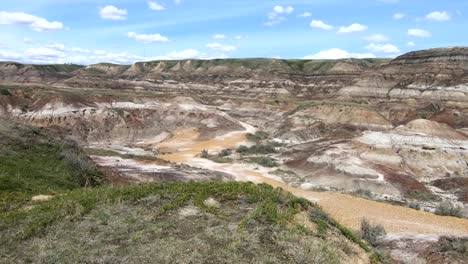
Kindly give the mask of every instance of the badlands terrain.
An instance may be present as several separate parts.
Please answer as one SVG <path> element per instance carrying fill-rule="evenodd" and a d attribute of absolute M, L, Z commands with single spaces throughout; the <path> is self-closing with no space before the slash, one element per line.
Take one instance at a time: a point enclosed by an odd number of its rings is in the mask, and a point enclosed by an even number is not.
<path fill-rule="evenodd" d="M 144 225 L 136 215 L 152 218 L 147 206 L 161 207 L 179 191 L 202 192 L 203 186 L 213 184 L 200 203 L 212 202 L 222 213 L 223 227 L 240 236 L 246 235 L 229 227 L 248 221 L 260 221 L 260 230 L 268 227 L 263 221 L 246 216 L 258 200 L 245 204 L 231 197 L 221 202 L 215 201 L 234 188 L 240 197 L 256 195 L 252 185 L 236 185 L 235 181 L 261 183 L 277 187 L 305 200 L 260 185 L 262 196 L 288 196 L 276 199 L 295 208 L 296 215 L 311 214 L 317 216 L 305 224 L 321 231 L 315 205 L 319 205 L 331 218 L 325 217 L 330 230 L 320 234 L 333 238 L 328 247 L 337 248 L 337 252 L 314 256 L 314 263 L 389 261 L 408 263 L 462 263 L 468 256 L 468 90 L 468 48 L 455 47 L 412 52 L 393 59 L 294 60 L 260 59 L 189 60 L 143 62 L 130 65 L 100 64 L 87 66 L 71 65 L 28 65 L 12 62 L 0 62 L 0 103 L 1 131 L 5 140 L 15 134 L 25 135 L 2 144 L 4 155 L 8 144 L 29 144 L 28 137 L 45 134 L 68 145 L 79 159 L 83 173 L 77 176 L 68 171 L 62 174 L 81 181 L 55 187 L 34 189 L 33 184 L 11 183 L 15 169 L 0 176 L 17 189 L 3 197 L 0 231 L 16 236 L 27 235 L 23 242 L 9 246 L 14 253 L 0 252 L 1 259 L 26 261 L 42 249 L 41 261 L 46 262 L 56 253 L 49 243 L 54 237 L 78 236 L 81 227 L 91 234 L 106 234 L 119 217 L 130 211 L 136 226 Z M 36 220 L 26 212 L 46 211 L 76 203 L 70 196 L 85 199 L 78 194 L 61 195 L 61 191 L 96 185 L 122 186 L 117 196 L 109 189 L 90 189 L 89 197 L 101 197 L 113 202 L 96 201 L 88 212 L 84 206 L 83 220 L 49 225 L 62 215 L 41 215 L 38 226 L 30 224 Z M 386 231 L 373 246 L 381 255 L 377 258 L 363 242 L 343 230 L 359 231 L 363 218 L 382 226 Z M 179 216 L 166 215 L 164 220 L 183 225 L 182 219 L 204 219 L 215 226 L 220 224 L 211 210 L 203 211 L 195 203 L 178 209 Z M 316 238 L 292 237 L 283 230 L 269 230 L 277 235 L 285 252 L 320 246 Z M 312 256 L 274 255 L 274 246 L 267 249 L 250 249 L 268 256 L 270 262 L 310 260 Z M 133 202 L 126 193 L 136 188 L 133 184 L 148 186 L 144 194 L 153 194 L 149 200 Z M 112 261 L 111 257 L 99 260 L 99 251 L 93 251 L 88 259 L 73 258 L 75 262 Z M 266 262 L 244 252 L 234 262 Z M 26 213 L 24 226 L 12 228 L 9 220 Z M 112 224 L 97 231 L 91 228 L 91 222 L 100 220 Z M 148 248 L 142 247 L 130 254 L 129 262 L 138 262 L 137 255 Z M 287 218 L 281 210 L 272 222 L 278 223 Z M 182 233 L 181 240 L 172 241 L 173 246 L 186 247 Z M 233 220 L 235 206 L 243 213 Z M 190 193 L 183 201 L 200 199 Z M 215 262 L 226 257 L 220 253 L 211 260 Z M 167 186 L 167 193 L 162 194 L 157 186 Z M 110 206 L 121 196 L 126 197 L 116 206 Z M 194 249 L 200 254 L 206 253 L 208 248 Z M 8 206 L 13 196 L 18 206 Z M 33 198 L 47 200 L 43 203 L 31 202 Z M 126 244 L 115 237 L 116 242 L 116 247 Z M 28 249 L 28 254 L 21 255 L 21 246 Z M 71 234 L 60 233 L 60 228 L 66 228 Z M 162 226 L 152 236 L 160 236 Z M 166 256 L 177 256 L 176 252 L 168 252 Z M 219 182 L 229 182 L 230 188 L 224 186 Z M 154 240 L 141 234 L 146 242 Z M 93 248 L 87 241 L 82 247 Z M 68 254 L 65 248 L 60 254 Z"/>

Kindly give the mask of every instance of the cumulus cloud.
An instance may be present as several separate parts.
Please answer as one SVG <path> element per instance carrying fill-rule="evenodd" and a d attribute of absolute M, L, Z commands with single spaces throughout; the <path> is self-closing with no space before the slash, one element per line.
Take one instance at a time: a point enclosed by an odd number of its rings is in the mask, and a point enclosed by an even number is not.
<path fill-rule="evenodd" d="M 158 11 L 166 9 L 164 7 L 164 6 L 161 5 L 156 2 L 150 1 L 148 2 L 148 6 L 150 9 Z"/>
<path fill-rule="evenodd" d="M 215 39 L 224 39 L 227 37 L 225 35 L 221 34 L 217 34 L 212 37 Z"/>
<path fill-rule="evenodd" d="M 416 46 L 415 42 L 411 41 L 406 44 L 409 46 Z"/>
<path fill-rule="evenodd" d="M 145 59 L 148 60 L 175 60 L 188 59 L 199 58 L 201 54 L 198 50 L 192 49 L 185 49 L 187 50 L 178 51 L 174 51 L 167 54 L 161 56 L 157 56 Z"/>
<path fill-rule="evenodd" d="M 372 43 L 365 47 L 372 52 L 389 53 L 399 53 L 400 51 L 397 47 L 391 44 L 376 44 Z"/>
<path fill-rule="evenodd" d="M 108 5 L 100 9 L 100 12 L 99 12 L 102 19 L 119 20 L 125 20 L 128 12 L 127 11 L 126 9 L 120 9 L 112 5 Z"/>
<path fill-rule="evenodd" d="M 445 11 L 441 12 L 437 11 L 435 11 L 426 15 L 426 19 L 428 20 L 437 21 L 449 21 L 451 18 L 450 14 L 449 14 Z"/>
<path fill-rule="evenodd" d="M 408 34 L 409 36 L 420 37 L 430 37 L 433 35 L 428 31 L 420 29 L 410 29 L 408 30 Z"/>
<path fill-rule="evenodd" d="M 10 12 L 0 11 L 0 24 L 10 24 L 27 25 L 32 29 L 36 31 L 52 31 L 59 30 L 63 29 L 63 25 L 61 22 L 55 21 L 50 22 L 44 18 L 25 13 L 19 12 Z"/>
<path fill-rule="evenodd" d="M 306 59 L 333 59 L 352 58 L 373 58 L 377 57 L 374 54 L 370 53 L 351 53 L 347 51 L 340 49 L 336 48 L 332 48 L 327 50 L 321 51 L 313 55 L 310 55 L 303 58 Z"/>
<path fill-rule="evenodd" d="M 291 14 L 293 11 L 295 9 L 291 6 L 289 6 L 285 7 L 281 6 L 278 5 L 274 7 L 274 12 L 275 12 L 279 14 L 283 14 L 283 13 L 287 14 Z"/>
<path fill-rule="evenodd" d="M 369 28 L 367 26 L 359 24 L 360 23 L 354 23 L 347 27 L 340 27 L 337 33 L 342 34 L 357 32 L 360 32 L 365 31 Z"/>
<path fill-rule="evenodd" d="M 212 43 L 206 44 L 206 48 L 207 47 L 214 50 L 218 51 L 227 52 L 232 52 L 238 49 L 236 48 L 238 47 L 228 45 L 224 45 L 216 42 L 214 43 Z"/>
<path fill-rule="evenodd" d="M 373 35 L 367 36 L 362 39 L 375 42 L 386 42 L 390 39 L 388 37 L 382 34 L 375 34 Z"/>
<path fill-rule="evenodd" d="M 305 12 L 303 13 L 298 15 L 298 17 L 302 17 L 306 18 L 307 17 L 311 17 L 311 13 L 309 12 Z"/>
<path fill-rule="evenodd" d="M 47 48 L 59 51 L 65 51 L 65 45 L 57 43 L 52 44 L 46 45 L 46 49 Z"/>
<path fill-rule="evenodd" d="M 395 13 L 393 16 L 394 19 L 397 20 L 403 19 L 406 15 L 403 13 Z"/>
<path fill-rule="evenodd" d="M 327 24 L 320 20 L 312 20 L 310 24 L 311 27 L 316 28 L 322 29 L 325 30 L 332 30 L 333 28 L 333 26 Z"/>
<path fill-rule="evenodd" d="M 274 7 L 272 12 L 268 13 L 268 21 L 263 24 L 267 26 L 272 26 L 280 23 L 287 18 L 284 17 L 290 14 L 294 11 L 294 8 L 291 6 L 287 6 L 285 7 L 283 6 L 278 5 Z"/>
<path fill-rule="evenodd" d="M 0 59 L 1 61 L 16 60 L 21 59 L 22 55 L 18 53 L 14 52 L 0 51 Z"/>
<path fill-rule="evenodd" d="M 88 49 L 85 49 L 77 47 L 75 47 L 71 48 L 72 53 L 73 52 L 84 53 L 91 53 L 92 51 Z"/>
<path fill-rule="evenodd" d="M 165 42 L 169 41 L 169 39 L 159 34 L 138 34 L 134 32 L 128 32 L 127 34 L 128 38 L 134 39 L 137 41 L 145 43 Z"/>
<path fill-rule="evenodd" d="M 47 47 L 39 47 L 37 48 L 30 48 L 25 51 L 25 55 L 31 60 L 35 61 L 36 62 L 43 62 L 45 63 L 56 62 L 58 58 L 62 58 L 65 57 L 65 53 L 62 51 L 55 49 Z"/>

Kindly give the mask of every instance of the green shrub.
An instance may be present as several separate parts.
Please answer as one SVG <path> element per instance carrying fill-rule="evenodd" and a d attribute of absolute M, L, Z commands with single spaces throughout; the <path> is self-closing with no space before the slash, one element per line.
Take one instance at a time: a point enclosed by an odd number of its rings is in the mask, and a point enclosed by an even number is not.
<path fill-rule="evenodd" d="M 10 91 L 9 90 L 5 88 L 1 88 L 0 91 L 0 95 L 6 96 L 10 96 L 12 95 Z"/>
<path fill-rule="evenodd" d="M 233 161 L 231 159 L 226 156 L 228 156 L 226 152 L 219 153 L 218 155 L 210 155 L 207 150 L 203 150 L 200 155 L 201 158 L 208 159 L 217 163 L 228 163 Z"/>
<path fill-rule="evenodd" d="M 370 223 L 367 219 L 363 219 L 361 222 L 361 238 L 369 242 L 372 246 L 376 246 L 378 241 L 378 238 L 381 236 L 386 235 L 386 232 L 383 226 L 379 224 L 375 224 Z"/>
<path fill-rule="evenodd" d="M 450 253 L 464 256 L 468 258 L 468 237 L 441 237 L 438 242 L 437 246 L 440 251 L 443 252 L 450 252 Z"/>
<path fill-rule="evenodd" d="M 207 150 L 202 150 L 201 154 L 200 155 L 201 158 L 208 159 L 210 156 Z"/>
<path fill-rule="evenodd" d="M 252 157 L 247 160 L 250 162 L 255 163 L 265 167 L 269 167 L 270 168 L 278 166 L 278 165 L 275 160 L 269 157 L 263 156 L 261 157 Z"/>
<path fill-rule="evenodd" d="M 261 145 L 256 145 L 249 147 L 242 145 L 238 147 L 237 152 L 241 154 L 265 154 L 276 153 L 275 147 L 271 144 L 259 144 Z"/>
<path fill-rule="evenodd" d="M 410 202 L 408 205 L 408 207 L 416 210 L 421 210 L 421 207 L 419 203 L 417 202 Z"/>
<path fill-rule="evenodd" d="M 218 152 L 218 156 L 221 157 L 225 157 L 230 156 L 232 152 L 230 151 L 232 150 L 224 149 L 219 153 Z"/>
<path fill-rule="evenodd" d="M 371 191 L 364 189 L 360 189 L 353 191 L 351 194 L 355 196 L 361 197 L 367 199 L 373 199 L 374 197 L 373 193 Z"/>
<path fill-rule="evenodd" d="M 443 202 L 439 204 L 439 205 L 436 209 L 435 214 L 443 216 L 446 216 L 463 217 L 462 208 L 458 206 L 456 206 L 449 202 Z"/>
<path fill-rule="evenodd" d="M 250 141 L 254 142 L 258 142 L 267 139 L 269 135 L 266 132 L 262 131 L 258 131 L 254 134 L 248 133 L 247 135 L 247 139 Z"/>

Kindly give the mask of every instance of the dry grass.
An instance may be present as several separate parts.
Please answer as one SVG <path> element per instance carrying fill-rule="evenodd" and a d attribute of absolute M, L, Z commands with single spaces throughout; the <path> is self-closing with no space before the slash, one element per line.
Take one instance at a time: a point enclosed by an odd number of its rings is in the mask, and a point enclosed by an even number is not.
<path fill-rule="evenodd" d="M 77 190 L 51 200 L 30 210 L 0 215 L 0 263 L 23 262 L 46 263 L 202 263 L 340 263 L 342 259 L 353 258 L 359 251 L 353 243 L 348 240 L 330 223 L 324 222 L 328 227 L 327 231 L 320 233 L 295 224 L 292 219 L 299 212 L 307 212 L 316 208 L 311 203 L 264 184 L 210 182 L 206 183 L 180 183 L 119 187 L 103 187 L 85 190 Z M 204 202 L 207 198 L 217 199 L 220 208 L 206 206 Z"/>

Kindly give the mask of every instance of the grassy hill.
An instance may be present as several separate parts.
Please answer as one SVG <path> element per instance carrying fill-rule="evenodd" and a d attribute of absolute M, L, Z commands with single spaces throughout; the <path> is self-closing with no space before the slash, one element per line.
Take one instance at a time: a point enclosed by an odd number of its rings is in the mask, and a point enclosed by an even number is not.
<path fill-rule="evenodd" d="M 60 140 L 59 136 L 45 130 L 18 125 L 4 120 L 0 120 L 0 211 L 7 211 L 17 209 L 27 204 L 34 195 L 54 195 L 65 191 L 83 187 L 97 185 L 101 180 L 101 175 L 96 167 L 73 141 L 65 140 Z"/>

